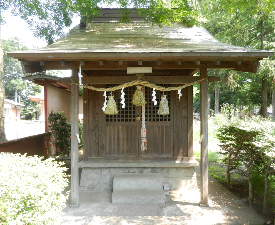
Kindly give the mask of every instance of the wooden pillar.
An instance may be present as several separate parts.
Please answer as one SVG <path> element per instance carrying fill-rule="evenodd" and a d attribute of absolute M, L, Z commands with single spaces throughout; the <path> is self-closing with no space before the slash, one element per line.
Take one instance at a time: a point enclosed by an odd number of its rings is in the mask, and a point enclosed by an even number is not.
<path fill-rule="evenodd" d="M 187 105 L 188 113 L 188 156 L 190 161 L 193 161 L 193 86 L 189 86 L 188 88 L 187 86 L 188 94 L 188 107 Z"/>
<path fill-rule="evenodd" d="M 45 122 L 45 132 L 49 132 L 48 119 L 48 85 L 46 82 L 44 85 L 44 106 Z"/>
<path fill-rule="evenodd" d="M 201 153 L 200 168 L 200 172 L 201 186 L 200 190 L 201 194 L 200 203 L 201 206 L 208 206 L 208 98 L 207 100 L 208 96 L 207 94 L 208 90 L 208 84 L 207 80 L 205 80 L 201 82 L 200 87 L 200 109 L 201 131 Z M 202 77 L 207 77 L 207 68 L 203 67 L 200 71 Z"/>
<path fill-rule="evenodd" d="M 79 87 L 76 85 L 71 85 L 71 203 L 70 207 L 78 207 L 79 205 L 79 178 L 78 157 L 79 146 L 78 142 L 77 135 L 79 135 L 79 123 L 78 119 L 79 111 Z M 77 70 L 72 70 L 72 75 L 71 77 L 75 83 L 79 83 L 78 78 Z"/>

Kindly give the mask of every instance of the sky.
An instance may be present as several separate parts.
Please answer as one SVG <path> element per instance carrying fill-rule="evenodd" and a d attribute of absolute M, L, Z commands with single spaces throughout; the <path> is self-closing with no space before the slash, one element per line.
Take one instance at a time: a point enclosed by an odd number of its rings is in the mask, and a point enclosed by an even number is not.
<path fill-rule="evenodd" d="M 1 28 L 1 33 L 2 39 L 8 39 L 12 37 L 19 37 L 22 42 L 22 44 L 30 48 L 43 47 L 47 45 L 45 41 L 42 40 L 35 37 L 34 36 L 31 31 L 26 22 L 18 17 L 12 16 L 10 12 L 8 11 L 4 11 L 6 12 L 2 12 L 2 16 L 4 17 L 5 21 Z"/>
<path fill-rule="evenodd" d="M 2 39 L 8 39 L 12 37 L 17 37 L 21 40 L 22 44 L 30 48 L 34 48 L 43 47 L 47 46 L 47 43 L 41 39 L 35 37 L 32 32 L 27 23 L 19 17 L 13 16 L 9 10 L 2 12 L 2 15 L 5 21 L 1 28 L 1 35 Z M 75 18 L 71 27 L 73 27 L 79 24 L 79 18 Z"/>
<path fill-rule="evenodd" d="M 2 12 L 3 19 L 4 17 L 5 22 L 1 27 L 1 35 L 2 39 L 8 39 L 14 37 L 19 37 L 20 41 L 21 41 L 22 45 L 26 46 L 31 49 L 34 49 L 43 47 L 47 46 L 47 42 L 34 36 L 33 33 L 26 22 L 19 17 L 12 16 L 11 12 L 7 10 L 8 11 Z M 71 75 L 71 71 L 63 71 L 61 72 L 63 73 L 58 76 L 66 76 L 66 77 Z M 71 27 L 73 27 L 79 24 L 79 18 L 75 18 Z M 69 29 L 65 32 L 68 32 L 70 28 L 67 28 Z"/>

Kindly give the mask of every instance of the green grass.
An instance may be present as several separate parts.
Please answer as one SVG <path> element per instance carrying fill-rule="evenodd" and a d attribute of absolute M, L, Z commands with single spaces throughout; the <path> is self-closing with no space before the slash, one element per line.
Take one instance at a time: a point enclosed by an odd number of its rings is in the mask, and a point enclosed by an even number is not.
<path fill-rule="evenodd" d="M 209 174 L 213 177 L 220 181 L 222 183 L 226 182 L 226 173 L 225 168 L 223 168 L 218 165 L 209 165 Z"/>
<path fill-rule="evenodd" d="M 209 151 L 208 154 L 208 161 L 211 162 L 217 163 L 220 162 L 220 157 L 219 153 L 213 151 Z M 194 150 L 193 154 L 195 159 L 199 161 L 200 161 L 200 151 L 198 150 Z"/>

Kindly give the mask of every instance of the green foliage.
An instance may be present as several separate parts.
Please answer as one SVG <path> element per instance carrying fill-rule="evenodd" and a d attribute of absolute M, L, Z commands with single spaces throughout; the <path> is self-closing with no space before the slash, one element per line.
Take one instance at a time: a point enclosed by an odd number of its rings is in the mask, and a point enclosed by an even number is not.
<path fill-rule="evenodd" d="M 210 151 L 209 150 L 208 157 L 208 161 L 211 162 L 218 163 L 220 161 L 220 157 L 218 152 Z"/>
<path fill-rule="evenodd" d="M 5 225 L 12 224 L 56 224 L 67 199 L 68 193 L 62 193 L 69 182 L 62 163 L 54 161 L 53 159 L 44 160 L 36 156 L 32 157 L 29 157 L 25 155 L 4 153 L 0 153 L 0 223 Z"/>
<path fill-rule="evenodd" d="M 30 0 L 32 1 L 14 0 L 8 0 L 1 3 L 0 2 L 2 10 L 10 9 L 13 15 L 19 16 L 28 23 L 29 26 L 32 27 L 35 35 L 40 38 L 44 38 L 48 43 L 52 43 L 58 37 L 63 36 L 63 29 L 71 25 L 73 16 L 72 7 L 74 6 L 73 1 L 69 0 L 62 0 L 58 1 L 54 0 L 42 1 Z M 82 0 L 78 3 L 81 4 Z"/>
<path fill-rule="evenodd" d="M 79 137 L 80 141 L 79 145 L 79 149 L 83 149 L 83 124 L 80 120 L 79 122 Z"/>
<path fill-rule="evenodd" d="M 69 27 L 72 23 L 72 18 L 77 15 L 85 19 L 98 16 L 101 8 L 112 7 L 120 8 L 121 18 L 120 17 L 121 22 L 129 22 L 129 12 L 128 8 L 134 8 L 149 21 L 159 25 L 167 24 L 172 26 L 172 22 L 184 22 L 188 25 L 198 24 L 203 20 L 198 4 L 193 3 L 192 8 L 190 5 L 188 0 L 178 0 L 168 1 L 158 0 L 154 1 L 150 0 L 133 0 L 129 1 L 121 0 L 107 0 L 85 1 L 59 0 L 37 1 L 33 0 L 29 1 L 17 0 L 9 0 L 0 3 L 1 9 L 4 10 L 10 9 L 13 14 L 19 16 L 29 24 L 29 26 L 33 28 L 35 36 L 45 39 L 49 44 L 53 43 L 55 39 L 64 35 L 63 30 L 65 27 Z"/>
<path fill-rule="evenodd" d="M 65 155 L 69 156 L 71 149 L 71 141 L 70 137 L 71 133 L 71 127 L 70 123 L 68 123 L 66 118 L 64 114 L 64 112 L 54 112 L 52 110 L 48 117 L 49 124 L 49 128 L 52 133 L 53 139 L 54 139 L 53 143 L 56 148 L 56 154 L 59 155 L 65 156 Z"/>
<path fill-rule="evenodd" d="M 20 103 L 24 105 L 24 107 L 21 107 L 21 114 L 22 118 L 28 120 L 37 119 L 39 115 L 40 111 L 38 104 L 29 100 L 27 96 L 33 96 L 38 94 L 41 90 L 41 86 L 34 84 L 33 82 L 22 80 L 22 78 L 24 75 L 19 61 L 12 58 L 7 57 L 7 52 L 17 51 L 22 50 L 28 49 L 24 46 L 22 46 L 18 38 L 12 38 L 8 40 L 3 40 L 4 62 L 4 76 L 5 94 L 5 98 L 12 100 L 15 98 L 15 91 L 21 99 Z"/>
<path fill-rule="evenodd" d="M 49 128 L 52 133 L 53 139 L 55 141 L 51 144 L 55 146 L 57 150 L 56 155 L 66 156 L 65 155 L 69 156 L 71 150 L 71 123 L 67 122 L 67 118 L 65 117 L 64 112 L 55 112 L 51 111 L 48 118 L 49 124 Z M 80 120 L 79 123 L 79 149 L 83 149 L 83 124 Z"/>
<path fill-rule="evenodd" d="M 253 118 L 244 117 L 242 120 L 238 119 L 238 122 L 231 120 L 224 124 L 219 128 L 217 136 L 222 144 L 221 145 L 222 152 L 225 156 L 224 160 L 227 164 L 227 181 L 230 182 L 230 170 L 244 166 L 245 166 L 249 187 L 249 202 L 252 203 L 252 193 L 256 194 L 261 197 L 264 196 L 264 212 L 268 201 L 268 185 L 267 181 L 271 182 L 270 174 L 275 173 L 275 140 L 274 136 L 275 132 L 275 122 L 259 117 L 251 117 Z M 271 184 L 270 186 L 275 186 Z"/>
<path fill-rule="evenodd" d="M 229 1 L 225 0 L 199 0 L 204 15 L 207 19 L 203 25 L 213 36 L 222 42 L 238 46 L 257 49 L 274 50 L 275 9 L 274 1 L 270 0 L 251 0 L 253 1 L 243 0 L 238 1 L 232 0 Z M 256 74 L 230 71 L 228 75 L 230 76 L 235 83 L 234 87 L 226 82 L 228 76 L 224 76 L 219 84 L 221 86 L 220 99 L 221 104 L 226 103 L 233 104 L 237 107 L 241 107 L 245 106 L 252 111 L 253 106 L 260 106 L 265 104 L 262 99 L 262 95 L 267 96 L 269 106 L 271 100 L 272 80 L 274 76 L 274 58 L 271 58 L 260 61 L 259 73 Z M 262 86 L 262 80 L 267 78 L 269 85 L 266 91 Z"/>

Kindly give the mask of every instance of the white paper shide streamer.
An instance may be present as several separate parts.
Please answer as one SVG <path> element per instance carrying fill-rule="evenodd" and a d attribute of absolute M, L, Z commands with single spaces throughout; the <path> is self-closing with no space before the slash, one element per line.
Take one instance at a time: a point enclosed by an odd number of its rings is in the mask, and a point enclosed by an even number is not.
<path fill-rule="evenodd" d="M 102 110 L 105 112 L 107 105 L 107 97 L 106 92 L 105 90 L 103 95 L 105 98 L 105 100 L 103 105 Z"/>
<path fill-rule="evenodd" d="M 152 95 L 152 100 L 154 103 L 154 105 L 157 105 L 156 97 L 156 93 L 155 88 L 153 88 Z"/>
<path fill-rule="evenodd" d="M 124 88 L 122 88 L 121 91 L 121 102 L 120 103 L 122 104 L 122 108 L 125 108 L 125 99 L 124 95 L 125 97 Z"/>
<path fill-rule="evenodd" d="M 79 79 L 79 84 L 82 85 L 82 81 L 81 68 L 81 63 L 79 66 L 79 71 L 78 75 Z"/>
<path fill-rule="evenodd" d="M 182 95 L 181 90 L 182 89 L 178 90 L 178 94 L 179 102 Z"/>

